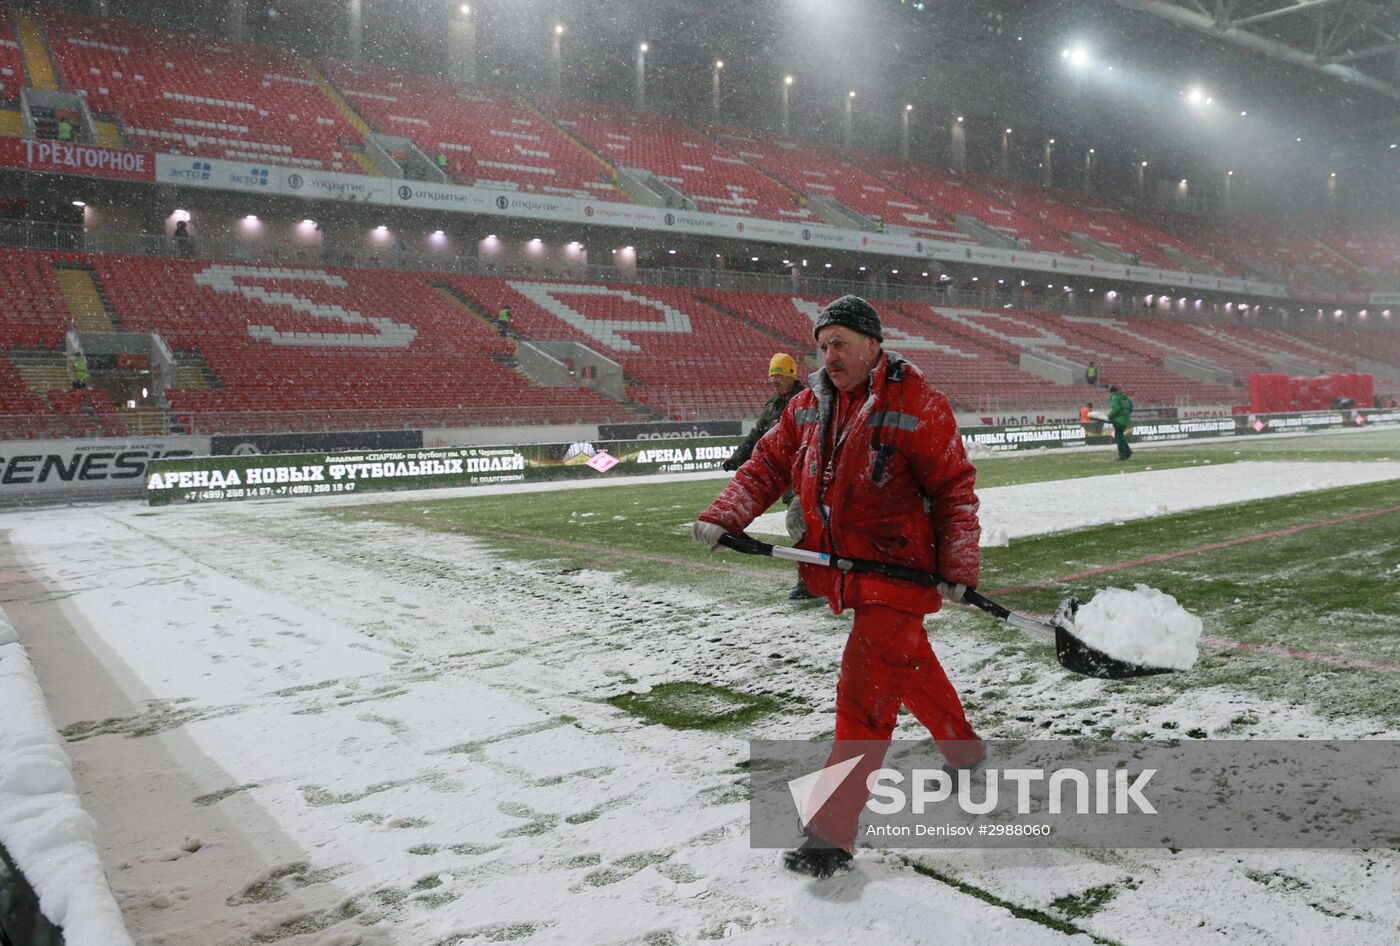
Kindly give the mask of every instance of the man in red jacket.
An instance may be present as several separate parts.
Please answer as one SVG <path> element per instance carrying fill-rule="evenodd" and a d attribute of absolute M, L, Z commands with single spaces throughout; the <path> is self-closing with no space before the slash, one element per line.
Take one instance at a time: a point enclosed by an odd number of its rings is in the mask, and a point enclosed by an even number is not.
<path fill-rule="evenodd" d="M 860 755 L 860 760 L 805 828 L 808 840 L 783 858 L 788 869 L 821 877 L 848 866 L 867 792 L 866 777 L 880 767 L 902 704 L 928 729 L 951 766 L 966 767 L 979 763 L 986 751 L 966 718 L 956 692 L 933 653 L 923 626 L 923 616 L 939 609 L 945 597 L 957 601 L 977 583 L 980 562 L 975 470 L 966 456 L 951 407 L 914 366 L 882 349 L 883 331 L 879 316 L 866 300 L 847 295 L 823 308 L 813 331 L 825 364 L 809 378 L 809 388 L 793 398 L 776 426 L 760 440 L 749 459 L 693 527 L 695 540 L 715 549 L 724 533 L 739 534 L 791 485 L 799 502 L 806 531 L 797 546 L 849 558 L 877 560 L 939 574 L 946 582 L 937 589 L 868 573 L 850 573 L 804 564 L 799 567 L 808 588 L 826 596 L 833 611 L 855 610 L 854 624 L 845 648 L 837 687 L 835 740 L 827 768 Z"/>

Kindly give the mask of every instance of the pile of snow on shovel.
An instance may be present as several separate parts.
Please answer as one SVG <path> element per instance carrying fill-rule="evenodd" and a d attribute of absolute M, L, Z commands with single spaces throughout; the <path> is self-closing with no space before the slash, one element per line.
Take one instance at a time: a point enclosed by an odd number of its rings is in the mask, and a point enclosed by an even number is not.
<path fill-rule="evenodd" d="M 1174 597 L 1143 584 L 1137 584 L 1133 591 L 1111 587 L 1096 594 L 1092 600 L 1079 606 L 1074 616 L 1074 635 L 1085 644 L 1121 661 L 1145 666 L 1184 670 L 1190 669 L 1197 660 L 1202 621 L 1180 605 Z"/>

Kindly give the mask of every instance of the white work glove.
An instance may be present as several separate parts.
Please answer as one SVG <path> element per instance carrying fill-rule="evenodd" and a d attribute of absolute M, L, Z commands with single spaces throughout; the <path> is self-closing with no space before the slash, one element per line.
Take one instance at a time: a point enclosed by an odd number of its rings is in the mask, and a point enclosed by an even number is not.
<path fill-rule="evenodd" d="M 693 540 L 709 548 L 711 552 L 717 551 L 721 538 L 727 534 L 724 528 L 716 524 L 698 519 L 693 526 Z"/>
<path fill-rule="evenodd" d="M 944 599 L 959 604 L 963 603 L 964 595 L 967 590 L 967 585 L 961 583 L 955 584 L 949 584 L 945 582 L 940 582 L 937 588 Z"/>

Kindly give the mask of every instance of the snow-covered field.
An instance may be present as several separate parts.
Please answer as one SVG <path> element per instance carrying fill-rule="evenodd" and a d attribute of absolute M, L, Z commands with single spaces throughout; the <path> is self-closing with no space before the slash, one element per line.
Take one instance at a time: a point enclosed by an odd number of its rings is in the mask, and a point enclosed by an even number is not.
<path fill-rule="evenodd" d="M 861 851 L 855 872 L 824 884 L 784 875 L 773 851 L 749 849 L 742 763 L 748 737 L 803 738 L 829 731 L 832 689 L 846 622 L 821 612 L 727 603 L 696 592 L 626 583 L 611 573 L 503 563 L 476 539 L 379 522 L 330 520 L 314 500 L 153 510 L 131 503 L 0 515 L 0 604 L 28 653 L 66 747 L 112 889 L 134 941 L 142 946 L 231 946 L 250 943 L 429 946 L 510 940 L 565 944 L 678 943 L 714 939 L 756 944 L 844 944 L 858 934 L 882 943 L 1088 943 L 1092 939 L 1010 911 L 998 902 L 1039 903 L 1117 883 L 1116 897 L 1086 925 L 1099 939 L 1127 943 L 1386 944 L 1400 941 L 1399 871 L 1395 852 L 911 851 L 910 855 L 957 885 L 922 875 L 893 853 Z M 1400 464 L 1249 464 L 1079 479 L 981 491 L 990 526 L 1014 537 L 1347 483 L 1400 478 Z M 1068 703 L 1098 699 L 1106 714 L 1136 723 L 1171 717 L 1222 723 L 1244 711 L 1262 720 L 1252 736 L 1398 737 L 1365 720 L 1324 720 L 1290 701 L 1198 688 L 1150 708 L 1093 680 L 1033 682 L 1040 664 L 959 630 L 954 621 L 934 616 L 935 646 L 955 683 L 976 678 L 985 660 Z M 651 726 L 599 699 L 679 679 L 704 679 L 734 687 L 776 679 L 819 711 L 722 734 Z"/>

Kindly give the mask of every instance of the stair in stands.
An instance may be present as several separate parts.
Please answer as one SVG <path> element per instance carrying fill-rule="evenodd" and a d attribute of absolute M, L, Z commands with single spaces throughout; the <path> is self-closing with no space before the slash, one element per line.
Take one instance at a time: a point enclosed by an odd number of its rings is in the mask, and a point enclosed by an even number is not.
<path fill-rule="evenodd" d="M 97 133 L 98 144 L 103 147 L 118 149 L 126 148 L 127 144 L 118 124 L 113 120 L 99 120 L 94 122 Z"/>
<path fill-rule="evenodd" d="M 11 137 L 25 137 L 24 119 L 20 111 L 13 109 L 0 109 L 0 136 Z"/>
<path fill-rule="evenodd" d="M 12 15 L 29 84 L 37 89 L 53 92 L 61 90 L 39 19 L 29 10 L 13 10 Z"/>
<path fill-rule="evenodd" d="M 56 270 L 56 278 L 73 319 L 75 325 L 79 332 L 114 332 L 119 330 L 113 319 L 111 311 L 90 271 L 85 268 L 65 267 L 60 265 Z"/>
<path fill-rule="evenodd" d="M 29 352 L 13 350 L 7 354 L 11 363 L 23 379 L 27 387 L 35 394 L 44 397 L 51 390 L 68 390 L 72 386 L 65 353 L 59 352 L 52 352 L 41 350 Z"/>
<path fill-rule="evenodd" d="M 365 175 L 379 177 L 384 176 L 383 172 L 368 154 L 361 149 L 347 149 L 347 152 Z"/>
<path fill-rule="evenodd" d="M 798 357 L 816 347 L 810 342 L 792 338 L 759 322 L 750 319 L 709 296 L 696 296 L 698 302 L 750 328 L 774 339 Z"/>
<path fill-rule="evenodd" d="M 492 314 L 488 313 L 455 286 L 442 282 L 434 282 L 430 283 L 431 288 L 454 306 L 493 330 L 497 331 L 497 320 Z"/>
<path fill-rule="evenodd" d="M 298 61 L 305 72 L 327 97 L 346 120 L 362 138 L 366 138 L 372 131 L 371 127 L 364 119 L 330 82 L 322 72 L 310 60 L 303 58 Z"/>
<path fill-rule="evenodd" d="M 149 436 L 163 436 L 167 431 L 165 411 L 158 407 L 138 407 L 136 408 L 118 408 L 116 413 L 129 435 L 142 437 Z"/>
<path fill-rule="evenodd" d="M 616 167 L 610 161 L 547 113 L 532 100 L 522 94 L 517 94 L 517 97 L 527 110 L 546 122 L 560 134 L 602 166 L 619 193 L 626 197 L 625 192 L 617 185 L 618 173 Z"/>
<path fill-rule="evenodd" d="M 175 388 L 214 388 L 222 385 L 201 354 L 196 351 L 175 351 L 176 375 Z"/>

